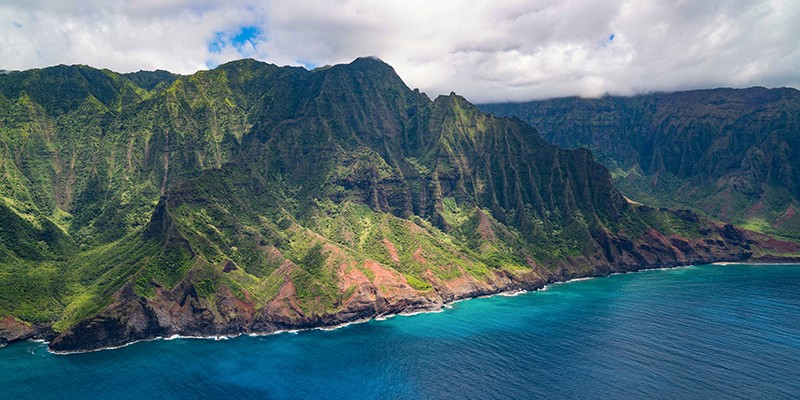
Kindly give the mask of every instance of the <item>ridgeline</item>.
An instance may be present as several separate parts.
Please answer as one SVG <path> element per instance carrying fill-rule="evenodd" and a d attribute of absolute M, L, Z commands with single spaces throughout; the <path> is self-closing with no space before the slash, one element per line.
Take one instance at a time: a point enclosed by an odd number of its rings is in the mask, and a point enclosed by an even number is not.
<path fill-rule="evenodd" d="M 800 102 L 800 91 L 789 88 L 768 89 L 756 87 L 745 89 L 714 89 L 624 97 L 609 96 L 597 99 L 566 98 L 524 103 L 490 104 L 480 106 L 482 110 L 501 116 L 516 116 L 536 127 L 547 141 L 566 148 L 588 147 L 612 172 L 616 186 L 629 198 L 654 206 L 688 208 L 744 228 L 794 241 L 800 241 Z"/>
<path fill-rule="evenodd" d="M 690 211 L 655 208 L 627 201 L 614 187 L 611 174 L 585 149 L 565 150 L 545 142 L 532 127 L 519 120 L 487 115 L 455 93 L 433 99 L 406 86 L 390 66 L 375 58 L 360 58 L 349 64 L 311 70 L 240 60 L 184 77 L 163 71 L 122 74 L 80 66 L 62 66 L 0 75 L 0 318 L 0 342 L 44 337 L 55 351 L 83 351 L 175 334 L 199 336 L 226 335 L 324 326 L 395 313 L 437 309 L 455 299 L 516 289 L 535 289 L 549 282 L 639 269 L 728 260 L 765 259 L 798 251 L 797 245 L 714 221 Z"/>

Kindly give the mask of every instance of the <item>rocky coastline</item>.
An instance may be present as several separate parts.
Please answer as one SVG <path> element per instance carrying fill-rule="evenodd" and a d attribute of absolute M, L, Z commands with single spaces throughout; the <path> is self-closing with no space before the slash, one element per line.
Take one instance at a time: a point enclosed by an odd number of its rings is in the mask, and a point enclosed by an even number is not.
<path fill-rule="evenodd" d="M 46 340 L 53 352 L 92 351 L 160 337 L 218 337 L 332 326 L 396 314 L 439 310 L 451 301 L 503 292 L 538 289 L 549 283 L 636 270 L 723 261 L 753 261 L 800 254 L 800 246 L 714 221 L 689 210 L 654 208 L 625 198 L 614 186 L 611 173 L 586 149 L 566 150 L 545 142 L 534 128 L 520 121 L 487 115 L 455 93 L 434 99 L 408 87 L 387 63 L 370 57 L 311 71 L 240 59 L 191 76 L 179 76 L 145 89 L 124 75 L 84 66 L 62 66 L 4 76 L 0 81 L 1 98 L 31 107 L 8 107 L 10 125 L 0 141 L 16 151 L 8 164 L 9 189 L 0 205 L 0 344 L 30 339 Z"/>
<path fill-rule="evenodd" d="M 519 291 L 536 291 L 552 283 L 652 269 L 667 268 L 723 262 L 788 263 L 800 262 L 799 258 L 774 256 L 752 257 L 746 254 L 732 254 L 722 257 L 702 256 L 642 265 L 622 263 L 615 266 L 607 265 L 584 274 L 566 267 L 545 276 L 534 271 L 528 274 L 512 275 L 501 271 L 491 280 L 483 282 L 472 279 L 459 279 L 454 282 L 436 282 L 431 293 L 394 293 L 387 296 L 373 285 L 361 286 L 337 313 L 309 317 L 298 314 L 287 301 L 287 307 L 275 307 L 277 299 L 258 312 L 248 311 L 240 305 L 230 304 L 231 317 L 223 323 L 213 321 L 209 305 L 197 296 L 192 287 L 178 286 L 172 290 L 161 292 L 159 299 L 148 299 L 135 295 L 131 285 L 124 286 L 115 296 L 115 301 L 96 316 L 80 322 L 59 335 L 48 325 L 31 325 L 8 316 L 0 320 L 0 344 L 5 345 L 14 342 L 28 340 L 41 340 L 47 342 L 50 351 L 57 354 L 71 354 L 119 348 L 136 342 L 179 337 L 219 339 L 244 335 L 265 335 L 298 330 L 334 328 L 344 325 L 397 315 L 438 311 L 455 301 Z M 237 299 L 218 294 L 219 303 L 235 303 Z"/>

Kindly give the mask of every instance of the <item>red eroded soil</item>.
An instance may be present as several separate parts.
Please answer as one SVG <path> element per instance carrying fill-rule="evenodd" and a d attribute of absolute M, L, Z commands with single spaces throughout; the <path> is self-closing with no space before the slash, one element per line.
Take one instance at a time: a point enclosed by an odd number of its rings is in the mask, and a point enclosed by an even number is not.
<path fill-rule="evenodd" d="M 384 237 L 383 242 L 383 243 L 390 255 L 391 260 L 396 263 L 399 263 L 400 261 L 397 250 L 395 247 L 392 242 L 385 238 Z"/>
<path fill-rule="evenodd" d="M 773 225 L 773 228 L 777 228 L 785 222 L 789 220 L 795 216 L 797 214 L 793 207 L 789 206 L 784 212 L 775 222 Z"/>
<path fill-rule="evenodd" d="M 422 248 L 418 247 L 412 255 L 413 260 L 414 260 L 422 264 L 426 264 L 427 260 L 423 257 L 422 252 Z"/>
<path fill-rule="evenodd" d="M 478 224 L 477 229 L 481 237 L 485 241 L 492 241 L 496 239 L 495 233 L 491 226 L 491 222 L 486 214 L 479 209 L 476 213 L 478 220 Z"/>
<path fill-rule="evenodd" d="M 746 214 L 749 216 L 753 216 L 757 213 L 765 208 L 763 201 L 759 201 L 749 209 Z"/>
<path fill-rule="evenodd" d="M 406 280 L 402 275 L 395 271 L 392 271 L 383 267 L 378 263 L 371 260 L 365 260 L 365 267 L 371 271 L 375 276 L 373 283 L 383 295 L 385 297 L 405 292 L 416 293 L 416 290 L 410 287 Z"/>

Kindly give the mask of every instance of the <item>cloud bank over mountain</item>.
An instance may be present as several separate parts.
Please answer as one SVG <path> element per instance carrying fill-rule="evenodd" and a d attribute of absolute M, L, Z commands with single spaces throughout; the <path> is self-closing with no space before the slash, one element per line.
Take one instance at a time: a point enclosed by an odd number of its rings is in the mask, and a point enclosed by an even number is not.
<path fill-rule="evenodd" d="M 393 65 L 406 83 L 433 96 L 454 90 L 477 102 L 537 99 L 570 95 L 591 96 L 722 86 L 741 87 L 755 85 L 800 87 L 800 6 L 795 0 L 749 1 L 653 1 L 613 0 L 601 2 L 579 1 L 407 1 L 403 2 L 279 0 L 267 1 L 233 0 L 102 1 L 10 0 L 0 6 L 0 69 L 23 69 L 60 64 L 87 64 L 123 72 L 158 68 L 186 74 L 234 59 L 251 57 L 280 65 L 302 65 L 309 68 L 348 61 L 363 55 L 375 55 Z"/>

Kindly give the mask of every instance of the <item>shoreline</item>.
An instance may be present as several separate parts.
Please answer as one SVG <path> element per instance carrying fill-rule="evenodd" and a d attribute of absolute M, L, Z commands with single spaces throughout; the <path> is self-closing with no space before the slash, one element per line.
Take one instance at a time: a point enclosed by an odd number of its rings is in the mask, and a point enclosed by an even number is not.
<path fill-rule="evenodd" d="M 422 314 L 443 312 L 447 309 L 451 309 L 454 303 L 475 299 L 488 298 L 498 296 L 511 297 L 548 290 L 549 285 L 564 284 L 617 275 L 636 273 L 649 271 L 670 270 L 695 266 L 710 265 L 722 266 L 731 265 L 752 265 L 756 266 L 781 265 L 798 265 L 798 262 L 775 262 L 719 261 L 717 262 L 704 262 L 662 267 L 645 268 L 594 275 L 576 277 L 564 280 L 555 280 L 543 283 L 541 286 L 528 289 L 519 288 L 490 293 L 468 296 L 445 302 L 440 308 L 432 310 L 428 309 L 412 310 L 396 313 L 390 313 L 354 320 L 332 325 L 326 325 L 293 329 L 281 329 L 270 332 L 244 332 L 226 335 L 195 336 L 175 334 L 167 337 L 161 336 L 137 340 L 114 346 L 106 346 L 87 350 L 65 351 L 52 350 L 47 346 L 47 352 L 56 355 L 71 355 L 119 349 L 141 342 L 163 340 L 167 341 L 178 339 L 210 340 L 219 341 L 237 338 L 241 336 L 262 337 L 288 333 L 296 334 L 302 331 L 318 330 L 323 331 L 334 331 L 352 325 L 365 323 L 373 320 L 381 321 L 400 316 L 412 316 Z M 49 341 L 41 338 L 28 338 L 26 342 L 34 342 L 49 345 Z"/>
<path fill-rule="evenodd" d="M 721 266 L 732 265 L 743 265 L 764 266 L 777 266 L 796 265 L 800 265 L 800 262 L 714 262 L 707 265 L 717 265 Z"/>
<path fill-rule="evenodd" d="M 462 298 L 446 302 L 437 310 L 422 310 L 387 314 L 345 322 L 333 325 L 292 329 L 282 329 L 271 332 L 246 332 L 229 335 L 195 336 L 177 334 L 166 337 L 159 336 L 154 338 L 142 339 L 116 346 L 101 347 L 96 349 L 72 351 L 57 351 L 47 348 L 47 352 L 56 355 L 72 355 L 119 349 L 141 342 L 148 342 L 161 340 L 168 341 L 179 339 L 207 340 L 220 341 L 238 338 L 242 336 L 255 337 L 264 337 L 288 333 L 297 334 L 303 331 L 334 331 L 352 325 L 362 324 L 372 321 L 383 321 L 397 317 L 409 317 L 422 314 L 437 313 L 443 312 L 447 309 L 452 309 L 455 303 L 477 299 L 488 299 L 496 296 L 511 297 L 547 290 L 550 285 L 571 283 L 618 275 L 661 270 L 670 270 L 701 265 L 750 264 L 758 264 L 741 262 L 735 263 L 717 262 L 713 263 L 691 264 L 666 267 L 646 268 L 636 270 L 616 272 L 604 275 L 578 277 L 565 280 L 548 282 L 537 288 L 531 289 L 515 289 Z M 42 339 L 29 339 L 28 342 L 50 343 Z M 794 265 L 797 263 L 783 263 L 787 265 Z M 763 263 L 768 266 L 773 263 Z"/>
<path fill-rule="evenodd" d="M 372 321 L 382 321 L 397 317 L 409 317 L 422 314 L 437 313 L 443 312 L 451 304 L 455 302 L 495 296 L 507 292 L 495 293 L 497 294 L 460 299 L 453 302 L 445 303 L 439 310 L 426 310 L 396 313 L 387 314 L 375 317 L 358 319 L 353 321 L 344 322 L 340 324 L 305 328 L 291 329 L 282 329 L 271 332 L 246 332 L 228 335 L 199 336 L 183 335 L 177 334 L 165 337 L 159 336 L 152 338 L 140 339 L 116 346 L 107 346 L 89 350 L 67 351 L 60 351 L 52 350 L 48 347 L 46 352 L 56 355 L 72 355 L 119 349 L 138 343 L 156 341 L 169 341 L 179 339 L 206 340 L 223 341 L 238 338 L 243 336 L 254 337 L 264 337 L 282 334 L 296 334 L 306 331 L 334 331 L 352 325 L 362 324 Z M 49 341 L 42 339 L 28 339 L 26 342 L 49 344 Z M 531 291 L 524 291 L 525 294 Z"/>

